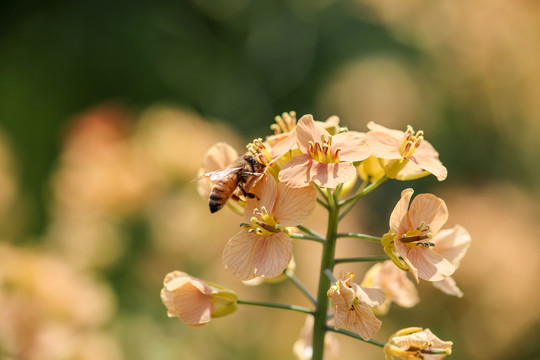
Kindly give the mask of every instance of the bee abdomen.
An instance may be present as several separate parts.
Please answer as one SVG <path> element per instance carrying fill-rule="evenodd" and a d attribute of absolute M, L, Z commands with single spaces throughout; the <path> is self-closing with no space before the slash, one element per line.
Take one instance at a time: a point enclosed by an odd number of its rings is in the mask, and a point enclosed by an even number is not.
<path fill-rule="evenodd" d="M 211 213 L 215 213 L 223 207 L 232 193 L 236 187 L 236 183 L 231 184 L 225 181 L 219 180 L 214 186 L 211 192 L 209 199 L 209 206 Z"/>

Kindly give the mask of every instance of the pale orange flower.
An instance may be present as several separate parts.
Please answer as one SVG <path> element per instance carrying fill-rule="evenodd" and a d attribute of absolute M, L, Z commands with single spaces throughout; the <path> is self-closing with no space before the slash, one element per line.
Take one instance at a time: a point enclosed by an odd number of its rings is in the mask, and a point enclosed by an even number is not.
<path fill-rule="evenodd" d="M 447 174 L 447 170 L 442 164 L 439 159 L 439 154 L 430 143 L 423 139 L 423 131 L 414 132 L 410 125 L 406 132 L 389 129 L 383 126 L 371 122 L 367 125 L 370 131 L 364 135 L 371 149 L 371 155 L 380 159 L 389 160 L 382 163 L 388 177 L 404 180 L 413 179 L 423 176 L 426 171 L 436 176 L 439 181 L 445 180 Z"/>
<path fill-rule="evenodd" d="M 451 341 L 444 341 L 435 336 L 428 328 L 424 329 L 417 327 L 411 327 L 400 330 L 392 335 L 387 343 L 384 347 L 384 352 L 387 360 L 391 360 L 396 357 L 400 359 L 411 360 L 440 360 L 451 354 L 451 348 L 453 344 Z"/>
<path fill-rule="evenodd" d="M 177 317 L 183 322 L 189 326 L 194 327 L 199 327 L 209 322 L 212 317 L 218 317 L 227 315 L 235 311 L 237 307 L 237 296 L 233 291 L 225 289 L 217 285 L 206 282 L 179 271 L 174 271 L 166 275 L 164 282 L 164 286 L 161 291 L 161 298 L 168 310 L 168 317 Z"/>
<path fill-rule="evenodd" d="M 242 230 L 229 240 L 224 250 L 222 258 L 226 269 L 231 272 L 234 277 L 240 280 L 248 280 L 257 276 L 267 278 L 272 278 L 281 274 L 289 263 L 292 257 L 292 242 L 289 236 L 289 228 L 301 224 L 314 209 L 316 201 L 316 191 L 313 187 L 295 188 L 290 188 L 281 183 L 277 183 L 272 176 L 264 176 L 251 191 L 258 197 L 252 199 L 248 199 L 244 213 L 246 223 L 241 224 Z"/>
<path fill-rule="evenodd" d="M 271 129 L 274 130 L 274 135 L 268 136 L 267 141 L 272 147 L 272 159 L 274 160 L 282 156 L 293 148 L 296 144 L 297 137 L 296 136 L 296 127 L 297 121 L 295 112 L 289 112 L 275 118 L 276 123 L 271 125 Z M 340 130 L 339 123 L 339 118 L 336 116 L 331 116 L 324 122 L 315 121 L 332 134 L 336 133 Z"/>
<path fill-rule="evenodd" d="M 366 159 L 370 154 L 366 141 L 361 133 L 352 131 L 332 135 L 313 119 L 312 115 L 305 115 L 299 121 L 296 127 L 297 144 L 302 154 L 294 156 L 284 166 L 279 175 L 279 180 L 283 182 L 288 186 L 296 188 L 303 187 L 314 184 L 324 187 L 334 188 L 338 185 L 347 181 L 356 176 L 356 170 L 352 162 Z"/>
<path fill-rule="evenodd" d="M 346 273 L 335 284 L 331 286 L 327 293 L 334 305 L 334 325 L 336 329 L 343 328 L 354 332 L 360 335 L 363 339 L 368 340 L 376 333 L 382 324 L 380 320 L 375 317 L 371 308 L 372 307 L 382 304 L 385 298 L 385 293 L 383 289 L 365 288 L 360 286 L 352 281 L 354 273 Z"/>
<path fill-rule="evenodd" d="M 396 265 L 404 270 L 410 270 L 417 281 L 419 277 L 429 281 L 439 281 L 452 274 L 455 269 L 452 263 L 434 250 L 435 245 L 432 240 L 447 220 L 448 216 L 448 210 L 443 200 L 431 194 L 421 194 L 417 196 L 410 202 L 414 190 L 409 188 L 403 191 L 400 199 L 392 212 L 389 223 L 391 231 L 383 236 L 382 243 L 385 251 Z M 399 259 L 394 252 L 395 249 L 403 259 L 404 265 Z"/>
<path fill-rule="evenodd" d="M 457 224 L 454 228 L 441 230 L 431 241 L 435 244 L 433 250 L 451 262 L 457 271 L 460 264 L 461 260 L 465 255 L 471 243 L 471 237 L 465 228 Z M 456 296 L 461 298 L 464 294 L 457 285 L 454 279 L 450 275 L 442 280 L 433 282 L 434 286 L 448 295 Z"/>
<path fill-rule="evenodd" d="M 385 301 L 380 305 L 373 308 L 374 312 L 379 315 L 383 315 L 388 313 L 391 303 L 394 302 L 401 307 L 410 308 L 416 305 L 420 301 L 417 290 L 413 282 L 407 278 L 406 273 L 396 267 L 392 262 L 388 260 L 374 265 L 367 271 L 361 284 L 362 287 L 379 288 L 384 289 L 386 296 Z"/>
<path fill-rule="evenodd" d="M 313 329 L 314 321 L 313 316 L 307 316 L 305 323 L 301 331 L 299 339 L 293 344 L 293 352 L 298 360 L 311 360 L 313 352 Z M 330 332 L 325 335 L 324 343 L 324 354 L 323 359 L 325 360 L 338 359 L 340 350 L 339 344 L 334 334 Z"/>

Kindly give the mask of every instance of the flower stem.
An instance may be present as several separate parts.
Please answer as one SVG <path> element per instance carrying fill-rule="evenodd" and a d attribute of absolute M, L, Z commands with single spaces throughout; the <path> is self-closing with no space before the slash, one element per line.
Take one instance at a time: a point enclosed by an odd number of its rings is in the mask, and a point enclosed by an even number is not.
<path fill-rule="evenodd" d="M 366 195 L 376 188 L 389 178 L 383 175 L 380 179 L 366 187 L 362 186 L 358 193 L 350 198 L 339 203 L 339 207 L 347 206 L 341 213 L 339 216 L 339 221 L 350 212 L 354 206 L 357 200 Z"/>
<path fill-rule="evenodd" d="M 306 227 L 301 225 L 297 225 L 296 227 L 301 231 L 307 234 L 317 238 L 323 242 L 327 241 L 326 240 L 323 236 L 312 230 L 307 228 Z"/>
<path fill-rule="evenodd" d="M 294 305 L 275 303 L 268 302 L 250 301 L 237 299 L 237 304 L 252 305 L 266 307 L 277 308 L 282 309 L 291 310 L 307 314 L 313 314 L 314 312 L 308 308 L 300 306 Z"/>
<path fill-rule="evenodd" d="M 322 238 L 315 236 L 303 234 L 293 233 L 290 235 L 290 238 L 304 240 L 309 240 L 316 241 L 322 243 L 324 243 L 326 240 Z"/>
<path fill-rule="evenodd" d="M 326 324 L 329 299 L 326 293 L 330 287 L 331 282 L 326 273 L 328 271 L 332 272 L 335 263 L 334 261 L 337 229 L 339 220 L 339 207 L 337 199 L 337 191 L 333 192 L 331 189 L 327 189 L 328 197 L 328 226 L 327 230 L 326 241 L 323 245 L 322 258 L 319 276 L 319 281 L 317 295 L 317 304 L 314 316 L 313 341 L 312 340 L 313 349 L 312 360 L 322 360 L 324 352 L 324 342 L 325 334 L 327 329 Z"/>
<path fill-rule="evenodd" d="M 361 257 L 343 258 L 334 259 L 336 264 L 341 263 L 365 262 L 376 262 L 388 260 L 390 259 L 389 257 L 385 255 L 380 255 L 382 256 L 375 256 Z"/>
<path fill-rule="evenodd" d="M 337 239 L 338 238 L 354 238 L 372 242 L 381 243 L 381 239 L 382 238 L 373 236 L 355 233 L 340 233 L 336 234 Z"/>
<path fill-rule="evenodd" d="M 353 332 L 342 329 L 335 329 L 331 327 L 327 327 L 327 330 L 342 334 L 362 341 L 367 342 L 380 347 L 384 347 L 385 344 L 381 342 L 372 339 L 366 340 L 361 337 L 361 336 Z"/>
<path fill-rule="evenodd" d="M 306 295 L 314 305 L 317 305 L 317 300 L 301 282 L 295 275 L 293 271 L 286 269 L 284 273 L 299 290 L 305 295 Z"/>

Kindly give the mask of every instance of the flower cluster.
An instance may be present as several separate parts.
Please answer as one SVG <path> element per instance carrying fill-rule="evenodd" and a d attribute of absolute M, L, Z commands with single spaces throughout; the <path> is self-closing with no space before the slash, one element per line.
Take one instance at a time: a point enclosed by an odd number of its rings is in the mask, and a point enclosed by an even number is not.
<path fill-rule="evenodd" d="M 452 278 L 471 241 L 469 234 L 459 225 L 451 229 L 442 229 L 448 218 L 448 210 L 443 200 L 431 194 L 420 194 L 412 200 L 413 189 L 405 189 L 390 215 L 389 230 L 380 238 L 359 234 L 347 234 L 353 238 L 379 241 L 386 256 L 340 259 L 340 263 L 360 261 L 379 261 L 366 274 L 360 285 L 353 281 L 354 273 L 343 273 L 337 281 L 333 274 L 339 221 L 348 213 L 358 200 L 389 179 L 410 180 L 433 174 L 440 182 L 446 178 L 447 172 L 432 145 L 424 139 L 424 133 L 408 126 L 406 131 L 392 130 L 370 122 L 366 134 L 339 127 L 339 119 L 334 116 L 323 122 L 315 121 L 311 115 L 305 115 L 297 121 L 295 112 L 276 117 L 274 133 L 264 139 L 256 139 L 246 147 L 248 152 L 239 156 L 235 149 L 224 143 L 215 144 L 206 154 L 199 175 L 199 194 L 208 199 L 212 213 L 226 206 L 241 215 L 240 230 L 225 243 L 222 259 L 225 269 L 237 280 L 289 278 L 313 303 L 314 309 L 290 305 L 239 300 L 233 292 L 178 271 L 167 274 L 161 296 L 170 316 L 176 316 L 189 326 L 203 326 L 213 317 L 226 315 L 236 310 L 237 304 L 247 304 L 288 309 L 308 314 L 307 329 L 302 330 L 302 337 L 295 345 L 295 353 L 300 358 L 321 359 L 328 344 L 324 339 L 327 331 L 343 333 L 380 346 L 385 345 L 371 340 L 383 323 L 374 314 L 385 315 L 393 302 L 404 307 L 412 307 L 420 300 L 413 282 L 406 277 L 409 272 L 417 283 L 420 278 L 431 282 L 445 293 L 459 297 L 463 295 Z M 442 342 L 427 330 L 412 328 L 396 333 L 383 348 L 388 359 L 394 356 L 416 359 L 423 358 L 424 354 L 449 354 L 451 342 Z M 296 277 L 293 269 L 293 239 L 312 240 L 323 244 L 323 249 L 317 297 L 311 294 Z M 318 203 L 328 211 L 327 235 L 323 237 L 303 225 Z M 327 313 L 329 299 L 334 304 L 333 313 Z M 356 179 L 363 179 L 363 184 L 355 187 Z"/>

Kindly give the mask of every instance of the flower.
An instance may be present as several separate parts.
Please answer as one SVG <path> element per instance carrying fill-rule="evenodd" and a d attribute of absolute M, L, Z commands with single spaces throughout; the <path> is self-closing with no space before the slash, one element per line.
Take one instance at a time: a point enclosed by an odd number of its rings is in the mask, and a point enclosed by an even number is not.
<path fill-rule="evenodd" d="M 336 329 L 341 328 L 347 329 L 359 334 L 365 340 L 370 339 L 374 333 L 378 331 L 382 323 L 373 313 L 371 307 L 382 304 L 385 298 L 385 293 L 383 289 L 365 288 L 361 287 L 352 281 L 354 273 L 345 273 L 340 280 L 330 287 L 327 294 L 331 299 L 334 305 L 334 325 Z"/>
<path fill-rule="evenodd" d="M 272 159 L 274 160 L 282 156 L 294 147 L 296 143 L 296 127 L 297 121 L 295 112 L 292 111 L 275 117 L 275 124 L 272 124 L 270 128 L 274 131 L 274 135 L 268 136 L 267 141 L 272 147 Z M 331 134 L 335 134 L 345 129 L 339 127 L 339 118 L 336 116 L 331 116 L 324 122 L 315 121 L 319 124 Z"/>
<path fill-rule="evenodd" d="M 420 194 L 410 203 L 413 192 L 410 188 L 403 191 L 400 199 L 393 210 L 389 221 L 390 231 L 382 237 L 382 243 L 385 251 L 394 263 L 403 270 L 410 270 L 417 281 L 419 277 L 429 281 L 439 281 L 452 274 L 455 269 L 451 263 L 433 249 L 437 246 L 431 240 L 435 237 L 448 218 L 448 210 L 443 200 L 431 194 Z M 405 264 L 395 254 L 395 249 L 402 258 Z"/>
<path fill-rule="evenodd" d="M 258 276 L 268 278 L 272 278 L 281 274 L 289 263 L 292 257 L 292 242 L 289 236 L 290 230 L 286 228 L 301 224 L 314 209 L 316 201 L 316 191 L 313 187 L 295 188 L 290 188 L 281 183 L 277 183 L 272 176 L 266 176 L 258 182 L 252 191 L 257 197 L 247 200 L 244 216 L 247 222 L 241 224 L 242 230 L 229 240 L 224 250 L 222 258 L 226 269 L 231 272 L 234 277 L 240 280 L 248 280 Z"/>
<path fill-rule="evenodd" d="M 418 327 L 409 327 L 401 330 L 393 334 L 387 343 L 384 347 L 384 352 L 386 356 L 386 360 L 392 360 L 395 356 L 407 360 L 439 360 L 451 354 L 451 348 L 453 344 L 451 341 L 443 341 L 436 336 L 428 329 L 423 330 Z"/>
<path fill-rule="evenodd" d="M 471 237 L 465 228 L 457 224 L 454 228 L 441 230 L 432 240 L 435 245 L 433 250 L 451 262 L 455 269 L 457 270 L 462 259 L 465 255 L 471 243 Z M 433 282 L 434 286 L 448 295 L 456 296 L 460 298 L 463 296 L 463 292 L 457 286 L 454 279 L 449 275 L 442 280 Z"/>
<path fill-rule="evenodd" d="M 279 175 L 279 180 L 283 182 L 288 186 L 295 188 L 303 187 L 314 184 L 324 187 L 334 188 L 338 185 L 347 181 L 356 176 L 356 170 L 352 162 L 366 159 L 370 154 L 368 146 L 366 141 L 361 133 L 352 131 L 332 135 L 319 124 L 314 121 L 312 115 L 305 115 L 299 121 L 296 127 L 297 144 L 302 154 L 292 157 L 282 169 Z"/>
<path fill-rule="evenodd" d="M 385 261 L 382 263 L 378 263 L 374 265 L 367 271 L 361 284 L 364 287 L 380 288 L 384 290 L 386 295 L 385 301 L 380 305 L 372 309 L 376 314 L 381 315 L 388 313 L 391 303 L 394 302 L 401 307 L 410 308 L 416 305 L 419 301 L 418 293 L 414 284 L 409 280 L 404 272 L 399 269 L 390 261 Z"/>
<path fill-rule="evenodd" d="M 443 166 L 438 157 L 438 153 L 428 141 L 424 140 L 422 131 L 414 132 L 412 127 L 408 126 L 407 131 L 392 130 L 380 125 L 371 122 L 367 125 L 370 130 L 365 136 L 371 150 L 371 155 L 377 158 L 387 160 L 382 162 L 382 164 L 388 177 L 403 180 L 410 180 L 424 176 L 430 173 L 436 176 L 439 181 L 445 180 L 447 173 L 447 169 Z"/>
<path fill-rule="evenodd" d="M 237 307 L 237 295 L 232 291 L 215 284 L 209 283 L 179 271 L 173 271 L 166 275 L 164 282 L 164 286 L 161 291 L 161 299 L 167 308 L 169 317 L 177 317 L 183 322 L 192 327 L 198 327 L 202 326 L 210 321 L 211 317 L 218 317 L 227 315 L 235 311 Z"/>
<path fill-rule="evenodd" d="M 301 331 L 299 339 L 293 344 L 293 352 L 298 360 L 311 360 L 313 352 L 313 329 L 314 321 L 313 316 L 307 316 L 305 323 Z M 327 333 L 324 340 L 324 360 L 338 359 L 340 350 L 338 341 L 333 333 Z"/>

